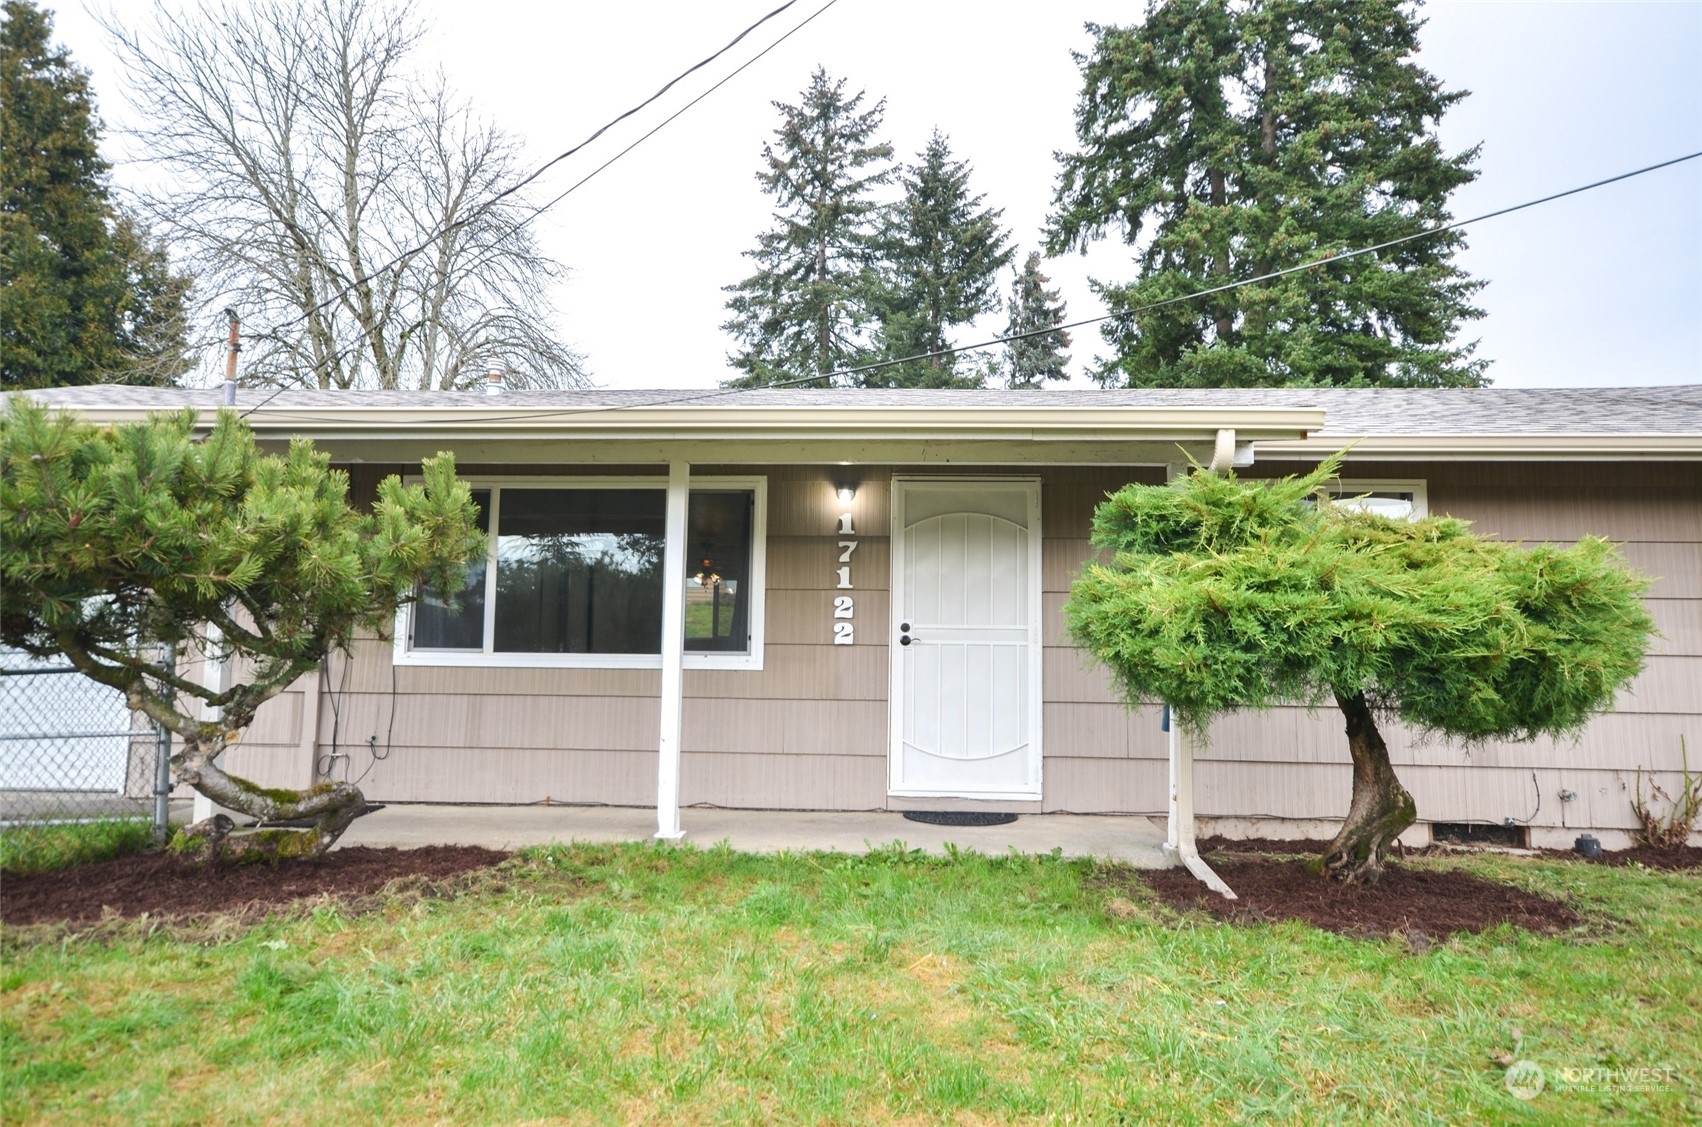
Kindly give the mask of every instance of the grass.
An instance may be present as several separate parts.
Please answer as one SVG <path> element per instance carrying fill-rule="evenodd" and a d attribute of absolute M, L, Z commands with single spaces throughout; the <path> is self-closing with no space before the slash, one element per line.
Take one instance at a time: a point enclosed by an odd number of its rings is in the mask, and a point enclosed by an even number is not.
<path fill-rule="evenodd" d="M 1543 938 L 1508 930 L 1449 939 L 1419 955 L 1395 940 L 1353 940 L 1295 925 L 1226 926 L 1162 909 L 1130 872 L 1052 858 L 925 857 L 894 846 L 865 857 L 819 854 L 756 857 L 715 849 L 574 845 L 531 850 L 457 900 L 396 899 L 364 915 L 334 906 L 274 919 L 232 940 L 196 943 L 155 934 L 73 940 L 9 939 L 0 984 L 0 1036 L 8 1123 L 576 1122 L 739 1123 L 1201 1123 L 1682 1122 L 1702 1117 L 1702 888 L 1697 876 L 1490 857 L 1437 861 L 1566 898 L 1596 921 L 1588 934 Z M 1655 1090 L 1562 1083 L 1560 1068 L 1676 1068 Z M 1528 1104 L 1508 1095 L 1495 1055 L 1512 1054 L 1550 1068 L 1550 1087 Z"/>
<path fill-rule="evenodd" d="M 45 872 L 144 851 L 152 846 L 152 825 L 147 818 L 115 818 L 79 822 L 19 824 L 0 830 L 0 870 L 11 872 Z"/>

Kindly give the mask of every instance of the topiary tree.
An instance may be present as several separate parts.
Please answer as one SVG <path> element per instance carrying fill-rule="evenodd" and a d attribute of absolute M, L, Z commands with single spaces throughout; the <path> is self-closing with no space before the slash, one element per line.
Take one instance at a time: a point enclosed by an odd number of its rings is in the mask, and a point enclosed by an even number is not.
<path fill-rule="evenodd" d="M 1322 491 L 1339 467 L 1332 459 L 1308 475 L 1254 483 L 1197 470 L 1165 486 L 1130 485 L 1111 496 L 1095 513 L 1093 544 L 1114 559 L 1084 567 L 1064 608 L 1073 638 L 1113 672 L 1130 702 L 1160 698 L 1190 730 L 1201 734 L 1214 717 L 1233 710 L 1333 700 L 1343 713 L 1353 768 L 1352 800 L 1344 825 L 1325 851 L 1324 870 L 1347 881 L 1375 882 L 1393 839 L 1417 820 L 1416 803 L 1396 778 L 1378 722 L 1381 716 L 1469 742 L 1575 732 L 1640 671 L 1653 624 L 1638 598 L 1647 582 L 1629 571 L 1608 541 L 1588 536 L 1572 547 L 1515 545 L 1477 536 L 1464 521 L 1441 516 L 1406 522 L 1330 504 Z"/>
<path fill-rule="evenodd" d="M 7 592 L 0 610 L 0 640 L 40 657 L 61 655 L 87 677 L 125 692 L 130 705 L 182 738 L 172 761 L 174 783 L 189 785 L 223 806 L 268 822 L 312 818 L 308 831 L 274 830 L 227 840 L 229 818 L 194 828 L 221 856 L 321 855 L 357 815 L 365 799 L 355 785 L 325 781 L 303 791 L 262 787 L 223 771 L 218 758 L 253 720 L 259 707 L 363 631 L 383 633 L 420 584 L 451 592 L 463 586 L 466 562 L 485 551 L 468 485 L 455 479 L 453 457 L 443 453 L 423 464 L 423 486 L 385 479 L 371 513 L 356 512 L 347 502 L 348 477 L 305 440 L 294 440 L 283 457 L 260 452 L 247 425 L 225 410 L 204 437 L 197 438 L 195 412 L 157 415 L 140 424 L 104 428 L 13 396 L 0 420 L 0 576 Z M 164 656 L 167 646 L 233 662 L 233 683 L 217 691 L 180 674 Z M 178 700 L 217 710 L 213 719 L 201 719 Z"/>

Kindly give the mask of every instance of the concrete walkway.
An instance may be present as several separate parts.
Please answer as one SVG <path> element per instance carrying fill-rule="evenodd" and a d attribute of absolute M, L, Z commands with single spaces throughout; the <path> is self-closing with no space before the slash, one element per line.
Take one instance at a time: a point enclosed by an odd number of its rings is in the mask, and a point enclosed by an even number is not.
<path fill-rule="evenodd" d="M 1163 831 L 1151 818 L 1077 815 L 1022 815 L 1013 823 L 989 827 L 943 827 L 908 821 L 896 812 L 785 812 L 686 808 L 681 814 L 687 841 L 703 849 L 723 841 L 739 852 L 773 853 L 785 850 L 859 852 L 896 841 L 940 855 L 947 843 L 986 854 L 1003 854 L 1012 849 L 1033 855 L 1060 848 L 1064 855 L 1113 859 L 1149 869 L 1169 866 L 1161 850 Z M 595 843 L 651 840 L 656 828 L 654 809 L 642 808 L 551 806 L 485 806 L 392 804 L 356 820 L 337 844 L 412 847 L 431 844 L 466 844 L 502 849 L 552 842 L 582 841 Z"/>

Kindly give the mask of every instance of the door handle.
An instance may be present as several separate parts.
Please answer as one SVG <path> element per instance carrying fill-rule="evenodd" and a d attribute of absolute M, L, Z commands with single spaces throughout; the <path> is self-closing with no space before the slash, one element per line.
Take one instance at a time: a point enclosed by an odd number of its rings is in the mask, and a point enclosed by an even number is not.
<path fill-rule="evenodd" d="M 908 634 L 902 634 L 899 639 L 900 645 L 905 646 L 910 645 L 913 640 L 912 636 Z"/>

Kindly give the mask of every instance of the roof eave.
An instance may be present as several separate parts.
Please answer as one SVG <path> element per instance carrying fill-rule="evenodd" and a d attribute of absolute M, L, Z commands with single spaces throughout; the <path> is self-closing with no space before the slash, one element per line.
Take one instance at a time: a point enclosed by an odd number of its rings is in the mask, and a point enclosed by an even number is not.
<path fill-rule="evenodd" d="M 1316 460 L 1341 451 L 1350 460 L 1407 460 L 1635 461 L 1642 460 L 1679 461 L 1702 460 L 1702 433 L 1664 433 L 1660 434 L 1569 434 L 1363 435 L 1315 434 L 1303 440 L 1258 441 L 1257 452 L 1261 460 Z"/>
<path fill-rule="evenodd" d="M 430 437 L 437 438 L 585 438 L 729 440 L 790 439 L 1086 441 L 1198 439 L 1228 428 L 1242 441 L 1297 440 L 1323 427 L 1326 413 L 1320 408 L 1235 407 L 1231 408 L 1118 407 L 1077 408 L 996 406 L 949 408 L 908 407 L 894 408 L 704 407 L 681 406 L 536 409 L 494 405 L 475 407 L 260 407 L 244 417 L 257 434 L 334 438 Z M 113 424 L 139 421 L 158 411 L 150 408 L 68 406 L 92 421 Z"/>

